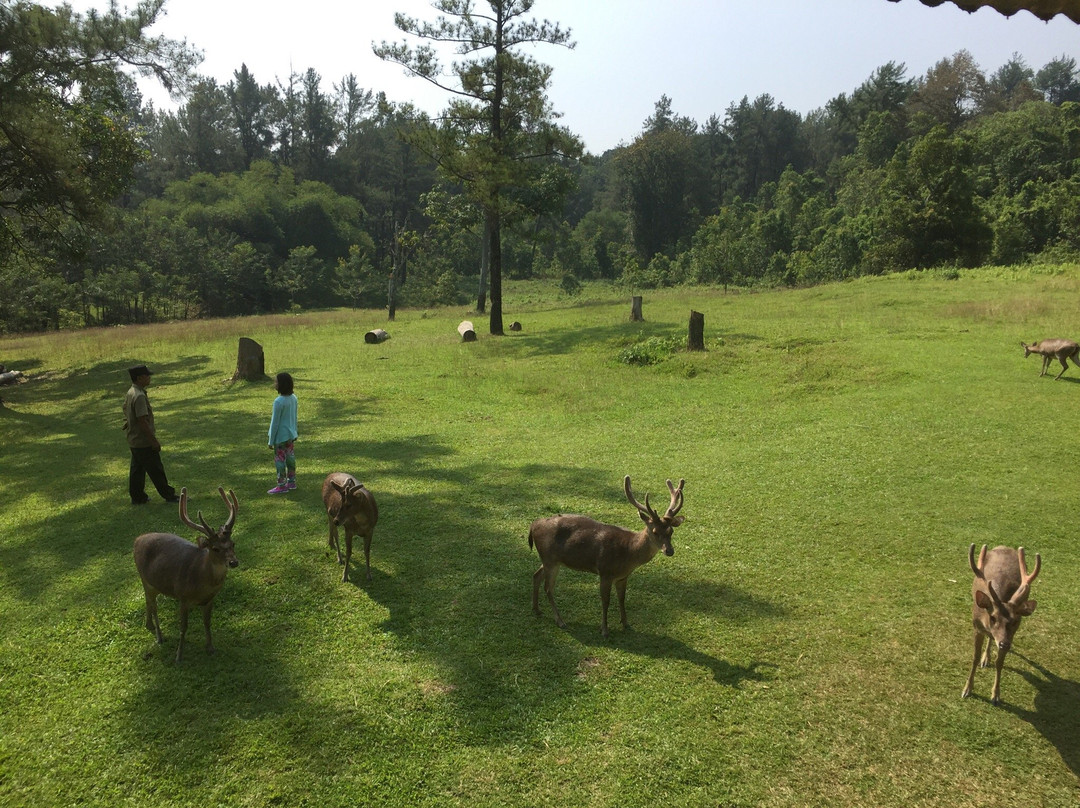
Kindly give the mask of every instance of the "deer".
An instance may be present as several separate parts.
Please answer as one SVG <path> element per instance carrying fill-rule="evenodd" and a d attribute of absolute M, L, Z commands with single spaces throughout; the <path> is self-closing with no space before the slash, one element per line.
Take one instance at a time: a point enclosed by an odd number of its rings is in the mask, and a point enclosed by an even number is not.
<path fill-rule="evenodd" d="M 529 548 L 535 547 L 543 564 L 533 575 L 532 607 L 535 614 L 540 615 L 538 593 L 542 581 L 557 624 L 561 629 L 567 627 L 554 601 L 555 583 L 560 566 L 599 575 L 602 610 L 601 633 L 606 639 L 609 635 L 607 619 L 611 588 L 615 584 L 623 629 L 628 629 L 625 601 L 627 579 L 633 571 L 648 562 L 660 551 L 670 557 L 675 553 L 671 541 L 673 529 L 684 522 L 684 517 L 677 515 L 683 504 L 683 489 L 685 481 L 681 478 L 677 487 L 667 480 L 671 503 L 662 517 L 650 506 L 648 493 L 643 506 L 632 494 L 630 475 L 624 477 L 624 491 L 629 502 L 634 505 L 646 526 L 639 532 L 597 521 L 582 515 L 557 515 L 536 520 L 531 524 L 528 536 Z"/>
<path fill-rule="evenodd" d="M 1005 657 L 1011 646 L 1013 637 L 1023 618 L 1034 613 L 1037 602 L 1028 598 L 1031 583 L 1039 573 L 1041 566 L 1041 556 L 1037 553 L 1034 571 L 1028 573 L 1023 546 L 1014 551 L 1011 547 L 999 546 L 987 552 L 987 546 L 983 544 L 977 563 L 975 559 L 975 543 L 969 546 L 969 564 L 975 576 L 972 587 L 974 638 L 974 654 L 971 669 L 961 697 L 967 698 L 972 692 L 977 667 L 988 667 L 991 645 L 996 642 L 998 650 L 991 700 L 995 706 L 1000 703 L 1000 679 Z"/>
<path fill-rule="evenodd" d="M 1062 339 L 1047 339 L 1030 345 L 1020 342 L 1025 351 L 1025 358 L 1034 353 L 1042 356 L 1042 366 L 1040 377 L 1045 376 L 1052 360 L 1056 358 L 1060 363 L 1063 370 L 1054 378 L 1059 380 L 1068 367 L 1067 359 L 1071 359 L 1076 366 L 1080 368 L 1080 344 L 1070 340 Z"/>
<path fill-rule="evenodd" d="M 224 524 L 215 531 L 208 524 L 199 510 L 197 523 L 191 520 L 187 511 L 188 496 L 186 487 L 180 491 L 179 514 L 182 523 L 201 534 L 196 544 L 171 533 L 149 533 L 138 536 L 134 541 L 133 549 L 135 564 L 143 586 L 146 600 L 146 628 L 154 633 L 158 644 L 163 642 L 157 610 L 157 596 L 163 594 L 178 601 L 180 612 L 180 637 L 175 659 L 177 664 L 182 661 L 189 611 L 195 605 L 201 609 L 206 638 L 206 653 L 215 653 L 211 635 L 211 611 L 214 598 L 224 583 L 228 569 L 239 565 L 231 535 L 238 510 L 238 502 L 232 490 L 227 493 L 220 486 L 217 491 L 229 509 L 229 514 Z"/>
<path fill-rule="evenodd" d="M 378 520 L 378 509 L 373 495 L 352 475 L 341 472 L 332 472 L 325 478 L 322 488 L 322 498 L 327 512 L 329 527 L 329 546 L 336 550 L 338 563 L 345 565 L 341 582 L 348 582 L 349 569 L 354 535 L 363 537 L 367 580 L 372 581 L 370 566 L 370 550 L 373 532 Z M 345 530 L 345 555 L 343 560 L 338 537 L 338 526 Z"/>

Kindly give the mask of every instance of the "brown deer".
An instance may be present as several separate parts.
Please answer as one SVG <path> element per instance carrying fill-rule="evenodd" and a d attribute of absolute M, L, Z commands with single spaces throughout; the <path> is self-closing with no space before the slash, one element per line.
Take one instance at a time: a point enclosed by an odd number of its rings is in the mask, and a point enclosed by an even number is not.
<path fill-rule="evenodd" d="M 602 606 L 601 632 L 604 637 L 608 636 L 607 616 L 612 583 L 616 586 L 622 626 L 628 628 L 625 606 L 625 594 L 628 577 L 634 570 L 651 560 L 659 550 L 669 557 L 675 554 L 671 542 L 673 529 L 685 521 L 677 512 L 682 508 L 684 480 L 680 480 L 677 488 L 667 479 L 670 498 L 668 509 L 662 517 L 649 505 L 648 493 L 643 506 L 632 495 L 630 476 L 623 478 L 627 500 L 636 507 L 645 526 L 639 533 L 578 515 L 558 515 L 536 520 L 531 525 L 528 538 L 529 547 L 535 547 L 543 564 L 533 576 L 532 604 L 534 613 L 540 615 L 538 592 L 542 581 L 558 627 L 566 626 L 556 606 L 553 595 L 557 574 L 561 565 L 599 575 Z"/>
<path fill-rule="evenodd" d="M 373 495 L 353 476 L 341 471 L 327 475 L 322 487 L 322 498 L 327 511 L 329 526 L 329 546 L 336 550 L 339 564 L 344 564 L 342 581 L 347 583 L 354 535 L 363 537 L 368 582 L 372 579 L 370 568 L 370 550 L 373 532 L 378 520 L 378 509 Z M 344 528 L 346 552 L 343 561 L 338 538 L 338 526 Z"/>
<path fill-rule="evenodd" d="M 965 698 L 971 694 L 977 667 L 988 667 L 992 643 L 998 646 L 995 675 L 991 698 L 992 703 L 996 705 L 1000 702 L 1000 679 L 1005 657 L 1011 646 L 1012 639 L 1023 617 L 1033 613 L 1038 603 L 1028 599 L 1030 585 L 1039 573 L 1042 559 L 1038 553 L 1034 570 L 1029 574 L 1026 566 L 1024 548 L 996 547 L 988 552 L 984 544 L 977 563 L 975 559 L 975 544 L 971 544 L 969 550 L 969 564 L 975 575 L 972 587 L 973 600 L 974 655 L 970 673 L 962 694 Z M 987 638 L 985 651 L 982 646 Z"/>
<path fill-rule="evenodd" d="M 1049 339 L 1027 345 L 1021 340 L 1021 344 L 1025 351 L 1025 358 L 1034 353 L 1042 356 L 1042 366 L 1040 378 L 1046 374 L 1052 360 L 1056 358 L 1062 366 L 1062 370 L 1055 379 L 1059 379 L 1068 367 L 1067 359 L 1072 359 L 1075 366 L 1080 367 L 1080 344 L 1070 340 L 1062 339 Z"/>
<path fill-rule="evenodd" d="M 227 570 L 238 566 L 231 534 L 238 510 L 237 500 L 231 489 L 227 494 L 220 486 L 218 492 L 230 510 L 227 520 L 218 530 L 212 529 L 198 511 L 198 525 L 187 514 L 187 488 L 181 489 L 179 513 L 182 523 L 200 533 L 197 545 L 175 534 L 149 533 L 135 538 L 133 551 L 136 567 L 144 588 L 146 603 L 146 628 L 155 634 L 157 644 L 163 642 L 157 611 L 157 595 L 162 594 L 180 601 L 180 637 L 175 660 L 181 663 L 190 609 L 195 605 L 201 608 L 206 637 L 206 648 L 208 655 L 215 652 L 211 637 L 211 612 L 213 600 L 225 581 Z"/>

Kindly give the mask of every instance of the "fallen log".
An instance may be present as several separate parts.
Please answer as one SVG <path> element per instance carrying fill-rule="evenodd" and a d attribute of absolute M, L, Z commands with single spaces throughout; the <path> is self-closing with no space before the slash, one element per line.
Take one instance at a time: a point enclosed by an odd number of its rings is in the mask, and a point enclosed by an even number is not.
<path fill-rule="evenodd" d="M 457 329 L 462 338 L 462 341 L 467 342 L 476 341 L 477 337 L 472 322 L 467 320 L 460 323 Z"/>
<path fill-rule="evenodd" d="M 7 371 L 0 373 L 0 385 L 16 384 L 22 375 L 21 371 L 13 370 L 11 371 Z"/>
<path fill-rule="evenodd" d="M 365 334 L 365 342 L 369 344 L 377 344 L 387 340 L 390 336 L 384 329 L 372 329 Z"/>

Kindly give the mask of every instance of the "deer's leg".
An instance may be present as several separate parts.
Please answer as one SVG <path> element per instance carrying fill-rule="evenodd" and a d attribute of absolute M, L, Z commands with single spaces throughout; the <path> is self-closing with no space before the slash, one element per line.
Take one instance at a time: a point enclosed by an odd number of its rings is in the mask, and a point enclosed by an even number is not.
<path fill-rule="evenodd" d="M 612 580 L 606 577 L 601 577 L 600 583 L 602 607 L 602 616 L 601 633 L 606 638 L 609 634 L 607 623 L 607 617 L 611 590 Z"/>
<path fill-rule="evenodd" d="M 201 606 L 206 642 L 206 653 L 213 654 L 216 650 L 213 645 L 211 635 L 211 617 L 212 601 Z"/>
<path fill-rule="evenodd" d="M 629 628 L 627 618 L 625 607 L 625 597 L 627 582 L 627 577 L 619 580 L 615 581 L 615 585 L 617 594 L 621 620 L 622 625 L 624 629 Z"/>
<path fill-rule="evenodd" d="M 974 653 L 971 668 L 967 682 L 962 694 L 962 698 L 968 697 L 972 692 L 975 674 L 979 664 L 979 660 L 983 650 L 984 637 L 982 633 L 976 630 L 974 638 Z"/>
<path fill-rule="evenodd" d="M 553 594 L 559 567 L 555 566 L 550 569 L 544 568 L 545 575 L 544 582 L 545 591 L 554 614 L 557 626 L 564 629 L 566 625 L 561 616 L 555 603 Z"/>
<path fill-rule="evenodd" d="M 328 545 L 336 550 L 338 563 L 342 564 L 342 558 L 338 538 L 338 529 L 332 517 L 328 517 L 329 527 L 329 536 Z"/>
<path fill-rule="evenodd" d="M 144 584 L 144 591 L 146 603 L 146 628 L 155 635 L 156 642 L 160 644 L 164 641 L 160 628 L 157 610 L 157 592 L 151 589 Z"/>
<path fill-rule="evenodd" d="M 182 656 L 188 622 L 188 614 L 189 608 L 187 604 L 180 602 L 180 633 L 179 642 L 175 659 L 176 663 L 182 662 Z"/>
<path fill-rule="evenodd" d="M 353 532 L 347 521 L 344 527 L 345 537 L 346 551 L 344 563 L 344 568 L 342 580 L 344 582 L 348 581 L 349 564 L 351 557 L 353 538 Z"/>
<path fill-rule="evenodd" d="M 1045 376 L 1049 366 L 1050 358 L 1049 356 L 1043 356 L 1042 361 L 1042 369 L 1039 377 Z"/>
<path fill-rule="evenodd" d="M 366 570 L 366 578 L 369 583 L 372 579 L 370 569 L 370 551 L 373 535 L 371 530 L 368 530 L 364 535 L 364 547 Z"/>
<path fill-rule="evenodd" d="M 541 614 L 538 601 L 539 588 L 544 577 L 545 569 L 543 565 L 533 574 L 532 606 L 534 613 L 538 616 Z"/>
<path fill-rule="evenodd" d="M 1006 653 L 999 648 L 997 655 L 995 667 L 995 676 L 991 696 L 991 702 L 995 705 L 1000 704 L 1000 680 Z"/>
<path fill-rule="evenodd" d="M 1060 356 L 1059 359 L 1060 363 L 1062 366 L 1062 370 L 1055 378 L 1055 380 L 1060 379 L 1063 374 L 1068 367 L 1067 360 L 1065 356 Z"/>
<path fill-rule="evenodd" d="M 990 659 L 994 645 L 994 641 L 988 637 L 986 639 L 986 647 L 981 659 L 979 666 L 985 668 L 989 666 Z"/>

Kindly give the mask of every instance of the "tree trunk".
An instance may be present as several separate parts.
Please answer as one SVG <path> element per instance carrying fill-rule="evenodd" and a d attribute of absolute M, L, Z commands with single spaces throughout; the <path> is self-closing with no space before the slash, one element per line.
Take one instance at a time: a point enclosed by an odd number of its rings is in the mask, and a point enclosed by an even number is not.
<path fill-rule="evenodd" d="M 250 338 L 242 337 L 239 341 L 237 364 L 233 377 L 233 381 L 240 379 L 251 381 L 265 379 L 265 369 L 264 354 L 262 346 Z"/>
<path fill-rule="evenodd" d="M 704 328 L 704 314 L 691 310 L 690 316 L 687 349 L 693 351 L 704 351 L 705 347 L 703 334 Z"/>
<path fill-rule="evenodd" d="M 499 204 L 497 192 L 494 199 L 494 209 L 487 214 L 490 218 L 489 258 L 490 286 L 489 294 L 491 305 L 489 319 L 489 330 L 491 334 L 500 336 L 504 334 L 502 314 L 502 280 L 501 225 L 498 212 Z"/>
<path fill-rule="evenodd" d="M 639 322 L 644 320 L 642 313 L 642 296 L 632 296 L 632 305 L 630 319 L 633 322 Z"/>
<path fill-rule="evenodd" d="M 486 301 L 488 278 L 488 274 L 490 259 L 490 237 L 489 228 L 490 226 L 488 217 L 485 216 L 481 248 L 480 271 L 476 312 L 482 314 L 486 312 Z"/>

